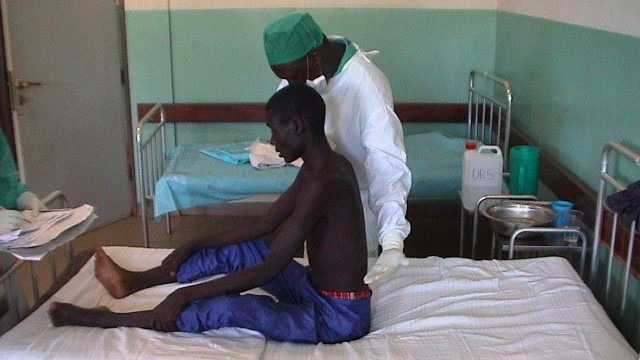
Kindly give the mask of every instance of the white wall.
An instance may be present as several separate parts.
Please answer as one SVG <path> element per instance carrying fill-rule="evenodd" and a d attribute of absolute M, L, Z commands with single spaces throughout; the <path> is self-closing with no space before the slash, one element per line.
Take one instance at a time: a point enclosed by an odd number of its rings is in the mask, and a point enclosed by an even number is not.
<path fill-rule="evenodd" d="M 497 0 L 497 10 L 548 19 L 622 34 L 640 37 L 640 0 L 634 0 L 520 0 Z"/>
<path fill-rule="evenodd" d="M 270 1 L 258 0 L 124 0 L 126 10 L 150 10 L 165 9 L 169 6 L 173 9 L 254 8 L 387 8 L 484 9 L 493 9 L 537 17 L 599 29 L 633 36 L 640 37 L 640 0 L 634 0 L 324 0 L 320 2 L 316 0 L 274 0 Z"/>
<path fill-rule="evenodd" d="M 242 8 L 415 8 L 458 9 L 493 9 L 538 17 L 636 36 L 640 36 L 640 1 L 636 0 L 537 0 L 533 1 L 529 0 L 325 0 L 320 3 L 316 0 L 274 0 L 270 1 L 258 0 L 124 0 L 126 10 L 142 10 L 165 9 L 169 6 L 175 9 Z"/>
<path fill-rule="evenodd" d="M 498 0 L 325 0 L 321 1 L 313 0 L 274 0 L 270 1 L 260 0 L 125 0 L 125 10 L 140 10 L 167 9 L 167 2 L 172 9 L 186 9 L 257 8 L 412 8 L 419 9 L 423 8 L 448 9 L 496 9 Z"/>

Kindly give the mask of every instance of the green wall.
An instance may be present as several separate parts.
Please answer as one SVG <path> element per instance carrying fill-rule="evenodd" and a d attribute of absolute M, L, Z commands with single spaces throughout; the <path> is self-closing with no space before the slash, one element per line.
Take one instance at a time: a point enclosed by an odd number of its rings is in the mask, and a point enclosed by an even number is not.
<path fill-rule="evenodd" d="M 514 90 L 513 115 L 514 123 L 542 147 L 594 189 L 597 189 L 599 165 L 603 146 L 610 140 L 621 141 L 629 145 L 640 145 L 640 38 L 633 37 L 574 25 L 514 14 L 499 13 L 497 26 L 496 51 L 496 72 L 511 82 Z"/>
<path fill-rule="evenodd" d="M 169 15 L 167 11 L 155 10 L 153 11 L 129 11 L 125 13 L 127 54 L 129 78 L 129 84 L 134 123 L 137 122 L 137 112 L 134 107 L 138 103 L 173 102 L 171 44 L 169 33 Z"/>
<path fill-rule="evenodd" d="M 289 9 L 210 9 L 206 10 L 181 10 L 127 11 L 126 20 L 132 103 L 153 101 L 196 102 L 265 102 L 273 92 L 279 81 L 272 73 L 267 64 L 262 45 L 262 29 L 271 21 L 293 10 Z M 382 52 L 373 59 L 390 79 L 396 101 L 408 102 L 457 103 L 466 102 L 467 77 L 470 69 L 492 70 L 494 66 L 496 11 L 446 10 L 370 9 L 311 9 L 311 13 L 327 34 L 337 34 L 347 36 L 366 50 L 377 49 Z"/>
<path fill-rule="evenodd" d="M 598 187 L 600 164 L 604 145 L 609 141 L 620 141 L 638 152 L 640 143 L 640 38 L 532 17 L 500 12 L 497 17 L 496 58 L 496 73 L 510 81 L 514 90 L 513 111 L 513 122 L 546 151 L 596 191 Z M 637 278 L 631 277 L 627 306 L 623 314 L 619 313 L 617 301 L 605 302 L 603 276 L 608 248 L 600 245 L 599 280 L 594 291 L 632 345 L 639 346 L 638 320 L 640 292 Z M 623 264 L 616 259 L 613 267 L 612 300 L 619 296 L 623 282 Z M 614 167 L 616 176 L 627 177 L 630 182 L 640 179 L 640 169 L 622 166 Z"/>
<path fill-rule="evenodd" d="M 542 147 L 593 188 L 597 188 L 597 170 L 603 145 L 611 139 L 640 145 L 640 75 L 640 38 L 522 15 L 485 10 L 398 9 L 324 9 L 309 10 L 327 34 L 343 34 L 358 43 L 364 49 L 378 49 L 382 52 L 373 59 L 388 76 L 397 102 L 465 103 L 467 99 L 467 76 L 471 69 L 492 71 L 511 82 L 514 95 L 513 122 Z M 135 104 L 142 102 L 266 102 L 279 81 L 268 68 L 262 45 L 262 30 L 267 23 L 292 9 L 206 9 L 202 10 L 131 10 L 126 12 L 126 21 L 132 112 L 137 119 Z"/>

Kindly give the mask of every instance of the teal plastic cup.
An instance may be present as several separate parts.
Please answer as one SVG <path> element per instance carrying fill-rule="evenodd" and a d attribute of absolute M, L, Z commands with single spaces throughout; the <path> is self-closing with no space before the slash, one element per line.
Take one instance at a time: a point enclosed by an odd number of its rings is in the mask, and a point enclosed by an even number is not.
<path fill-rule="evenodd" d="M 509 154 L 509 183 L 508 185 L 510 193 L 516 195 L 533 195 L 537 197 L 538 189 L 540 150 L 536 147 L 525 145 L 511 147 Z"/>

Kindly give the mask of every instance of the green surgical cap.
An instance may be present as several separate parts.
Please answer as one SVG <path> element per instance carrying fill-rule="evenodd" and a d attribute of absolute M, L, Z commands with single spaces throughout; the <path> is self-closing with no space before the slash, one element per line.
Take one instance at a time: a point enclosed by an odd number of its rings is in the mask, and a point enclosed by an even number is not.
<path fill-rule="evenodd" d="M 285 64 L 299 59 L 306 55 L 312 50 L 323 44 L 324 34 L 318 25 L 308 13 L 292 13 L 273 22 L 266 27 L 264 31 L 264 46 L 267 58 L 270 65 L 276 65 Z"/>

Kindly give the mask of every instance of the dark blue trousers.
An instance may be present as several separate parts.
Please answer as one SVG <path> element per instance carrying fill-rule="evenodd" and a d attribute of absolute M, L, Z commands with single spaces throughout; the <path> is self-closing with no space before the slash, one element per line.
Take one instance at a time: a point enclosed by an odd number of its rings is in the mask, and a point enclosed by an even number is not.
<path fill-rule="evenodd" d="M 370 306 L 370 297 L 354 300 L 341 299 L 320 295 L 311 283 L 309 268 L 293 261 L 273 280 L 261 288 L 276 297 L 277 301 L 266 295 L 236 294 L 194 301 L 189 304 L 178 317 L 176 324 L 179 330 L 185 332 L 198 332 L 225 327 L 240 327 L 258 331 L 271 340 L 307 343 L 336 343 L 360 338 L 369 332 L 371 315 Z M 190 282 L 210 275 L 225 274 L 257 265 L 263 262 L 269 251 L 268 245 L 262 239 L 239 244 L 201 250 L 193 255 L 178 269 L 177 280 L 181 283 Z"/>

